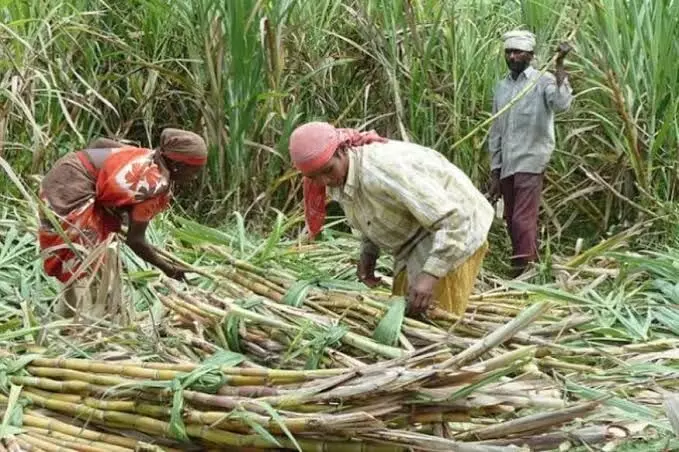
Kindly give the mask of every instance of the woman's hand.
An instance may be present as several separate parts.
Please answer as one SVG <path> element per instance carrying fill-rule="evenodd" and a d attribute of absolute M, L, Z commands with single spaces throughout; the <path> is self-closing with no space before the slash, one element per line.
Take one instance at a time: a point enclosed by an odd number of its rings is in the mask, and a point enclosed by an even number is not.
<path fill-rule="evenodd" d="M 170 265 L 169 267 L 163 270 L 165 274 L 169 277 L 174 279 L 178 281 L 186 282 L 185 270 L 179 267 Z"/>
<path fill-rule="evenodd" d="M 438 278 L 423 272 L 417 278 L 413 284 L 410 284 L 407 300 L 408 304 L 408 315 L 411 315 L 426 312 L 433 300 L 433 294 L 434 288 L 438 280 Z"/>
<path fill-rule="evenodd" d="M 377 255 L 366 253 L 362 253 L 357 268 L 357 275 L 360 281 L 364 283 L 367 286 L 371 288 L 375 287 L 381 283 L 381 278 L 375 277 L 375 271 L 377 259 Z"/>

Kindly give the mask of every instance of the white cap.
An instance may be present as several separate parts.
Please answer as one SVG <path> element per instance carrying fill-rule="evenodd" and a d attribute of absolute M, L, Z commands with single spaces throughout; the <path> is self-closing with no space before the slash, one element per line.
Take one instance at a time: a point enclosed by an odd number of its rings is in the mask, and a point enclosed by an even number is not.
<path fill-rule="evenodd" d="M 520 30 L 516 30 L 505 33 L 502 38 L 504 41 L 504 49 L 515 49 L 529 52 L 533 52 L 536 44 L 535 35 L 528 31 Z"/>

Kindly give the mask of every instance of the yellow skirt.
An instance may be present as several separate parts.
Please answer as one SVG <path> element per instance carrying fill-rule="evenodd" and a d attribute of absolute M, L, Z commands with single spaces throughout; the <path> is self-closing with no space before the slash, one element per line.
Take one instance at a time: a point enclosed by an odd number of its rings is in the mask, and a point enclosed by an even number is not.
<path fill-rule="evenodd" d="M 434 289 L 434 299 L 439 307 L 449 312 L 459 315 L 463 314 L 466 308 L 485 255 L 488 249 L 488 243 L 486 242 L 471 256 L 461 265 L 441 279 Z M 394 280 L 392 294 L 398 296 L 403 296 L 407 295 L 408 289 L 408 283 L 407 272 L 404 270 L 399 273 Z"/>

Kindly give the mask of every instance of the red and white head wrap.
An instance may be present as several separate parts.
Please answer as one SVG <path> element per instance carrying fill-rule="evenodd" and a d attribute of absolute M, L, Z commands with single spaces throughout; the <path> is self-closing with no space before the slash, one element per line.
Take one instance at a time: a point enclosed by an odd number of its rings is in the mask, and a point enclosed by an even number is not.
<path fill-rule="evenodd" d="M 311 122 L 296 128 L 290 136 L 289 145 L 290 156 L 295 167 L 304 175 L 312 174 L 325 166 L 333 157 L 339 148 L 352 148 L 369 144 L 375 142 L 387 142 L 388 140 L 380 136 L 374 131 L 363 132 L 353 129 L 339 129 L 326 122 Z M 322 230 L 326 215 L 326 187 L 305 177 L 303 187 L 306 224 L 312 239 Z"/>

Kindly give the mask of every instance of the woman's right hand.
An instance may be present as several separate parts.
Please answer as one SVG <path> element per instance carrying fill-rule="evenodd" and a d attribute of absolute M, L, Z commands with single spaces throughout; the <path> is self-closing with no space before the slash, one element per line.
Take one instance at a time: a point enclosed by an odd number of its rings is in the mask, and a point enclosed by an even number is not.
<path fill-rule="evenodd" d="M 362 253 L 358 264 L 357 273 L 359 280 L 367 286 L 371 288 L 375 287 L 381 283 L 381 278 L 375 277 L 375 271 L 377 259 L 377 255 L 366 253 Z"/>

